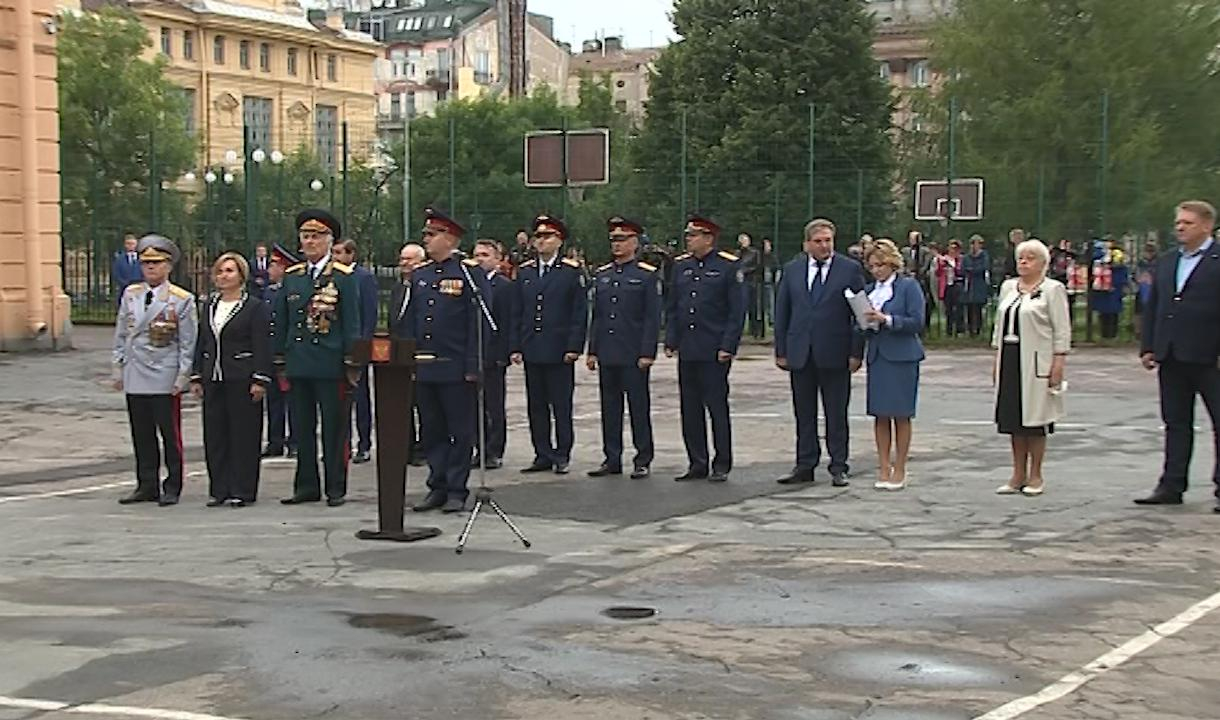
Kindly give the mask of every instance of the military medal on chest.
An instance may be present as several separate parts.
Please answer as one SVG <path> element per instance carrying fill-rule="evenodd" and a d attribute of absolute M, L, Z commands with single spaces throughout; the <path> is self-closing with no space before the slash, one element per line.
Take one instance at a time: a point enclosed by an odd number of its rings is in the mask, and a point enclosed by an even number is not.
<path fill-rule="evenodd" d="M 325 276 L 325 284 L 319 283 L 309 303 L 306 320 L 307 326 L 311 333 L 318 335 L 328 335 L 336 315 L 339 298 L 339 292 L 333 281 L 329 276 Z"/>
<path fill-rule="evenodd" d="M 160 313 L 149 325 L 148 332 L 151 344 L 155 347 L 167 347 L 176 340 L 178 332 L 178 318 L 175 309 L 171 307 Z"/>

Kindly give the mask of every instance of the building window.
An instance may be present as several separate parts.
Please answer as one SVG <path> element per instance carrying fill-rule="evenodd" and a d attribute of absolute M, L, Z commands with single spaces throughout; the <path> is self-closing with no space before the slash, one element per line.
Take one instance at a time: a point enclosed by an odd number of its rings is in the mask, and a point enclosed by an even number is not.
<path fill-rule="evenodd" d="M 196 109 L 197 95 L 196 90 L 189 88 L 184 88 L 183 90 L 185 121 L 185 129 L 188 135 L 195 135 L 197 129 L 196 120 L 197 107 Z"/>
<path fill-rule="evenodd" d="M 408 19 L 406 18 L 402 18 L 398 20 L 397 27 L 397 31 L 401 32 L 405 31 Z"/>
<path fill-rule="evenodd" d="M 183 58 L 187 60 L 194 60 L 194 38 L 193 31 L 187 30 L 183 32 Z"/>
<path fill-rule="evenodd" d="M 392 94 L 390 101 L 390 118 L 397 121 L 401 115 L 401 100 L 399 94 Z"/>
<path fill-rule="evenodd" d="M 889 82 L 891 77 L 891 69 L 888 61 L 883 61 L 878 64 L 878 73 L 880 78 L 884 81 Z"/>
<path fill-rule="evenodd" d="M 406 94 L 406 118 L 414 118 L 416 114 L 416 97 L 414 91 L 408 91 Z"/>
<path fill-rule="evenodd" d="M 298 59 L 298 52 L 296 48 L 289 48 L 287 51 L 287 73 L 291 76 L 296 76 L 298 71 L 297 65 Z"/>
<path fill-rule="evenodd" d="M 225 37 L 221 35 L 214 36 L 213 47 L 213 60 L 215 65 L 223 65 L 225 62 Z"/>
<path fill-rule="evenodd" d="M 160 48 L 162 54 L 168 57 L 172 57 L 172 32 L 170 28 L 162 27 L 160 30 Z"/>
<path fill-rule="evenodd" d="M 243 98 L 243 121 L 246 131 L 250 150 L 261 148 L 265 149 L 270 146 L 272 130 L 272 111 L 273 101 L 269 98 L 247 96 Z"/>
<path fill-rule="evenodd" d="M 425 29 L 430 30 L 434 29 L 437 24 L 437 16 L 428 16 L 426 24 Z"/>
<path fill-rule="evenodd" d="M 318 104 L 315 108 L 315 152 L 319 163 L 326 171 L 333 171 L 335 166 L 336 137 L 337 125 L 337 107 Z"/>
<path fill-rule="evenodd" d="M 615 101 L 615 110 L 621 113 L 626 113 L 627 109 L 627 100 L 619 100 Z"/>
<path fill-rule="evenodd" d="M 334 53 L 327 56 L 326 69 L 327 80 L 332 82 L 337 81 L 337 57 Z"/>
<path fill-rule="evenodd" d="M 930 74 L 928 61 L 921 60 L 913 63 L 910 74 L 912 83 L 915 87 L 928 87 L 930 84 Z"/>
<path fill-rule="evenodd" d="M 260 70 L 264 72 L 270 72 L 271 68 L 271 51 L 269 43 L 260 43 L 259 50 L 259 62 Z"/>
<path fill-rule="evenodd" d="M 453 15 L 446 15 L 441 25 L 445 28 L 451 28 L 453 21 Z"/>
<path fill-rule="evenodd" d="M 239 44 L 239 65 L 241 69 L 246 70 L 250 69 L 250 42 L 246 40 L 242 40 Z"/>

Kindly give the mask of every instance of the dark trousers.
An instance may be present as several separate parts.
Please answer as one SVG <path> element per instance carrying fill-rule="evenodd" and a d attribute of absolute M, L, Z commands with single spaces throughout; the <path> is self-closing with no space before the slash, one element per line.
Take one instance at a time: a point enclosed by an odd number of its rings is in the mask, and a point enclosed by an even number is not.
<path fill-rule="evenodd" d="M 448 497 L 465 501 L 468 494 L 467 487 L 470 471 L 471 455 L 476 433 L 476 388 L 472 382 L 450 383 L 418 383 L 416 387 L 417 403 L 420 415 L 420 429 L 430 472 L 427 483 L 430 490 L 447 492 Z"/>
<path fill-rule="evenodd" d="M 182 491 L 184 473 L 183 462 L 183 446 L 181 428 L 181 395 L 139 395 L 127 394 L 126 398 L 128 414 L 136 460 L 137 493 L 150 497 L 178 497 Z M 159 477 L 163 450 L 167 474 L 163 488 Z M 162 447 L 157 446 L 159 434 Z"/>
<path fill-rule="evenodd" d="M 983 322 L 983 315 L 984 305 L 975 303 L 972 303 L 965 306 L 966 312 L 966 323 L 968 332 L 971 337 L 977 337 L 981 334 Z"/>
<path fill-rule="evenodd" d="M 484 441 L 483 456 L 489 459 L 502 459 L 506 448 L 506 365 L 495 365 L 484 369 L 483 399 L 484 403 Z"/>
<path fill-rule="evenodd" d="M 749 328 L 750 335 L 755 338 L 762 338 L 765 334 L 765 318 L 762 299 L 762 284 L 747 283 Z"/>
<path fill-rule="evenodd" d="M 1201 396 L 1213 427 L 1213 440 L 1216 463 L 1212 471 L 1216 497 L 1220 498 L 1220 429 L 1217 423 L 1220 412 L 1220 370 L 1214 364 L 1185 363 L 1169 358 L 1159 366 L 1159 382 L 1161 413 L 1165 428 L 1165 452 L 1163 472 L 1159 484 L 1159 490 L 1176 494 L 1185 493 L 1190 460 L 1193 451 L 1195 398 Z"/>
<path fill-rule="evenodd" d="M 962 306 L 960 302 L 961 286 L 956 284 L 946 286 L 943 302 L 946 316 L 946 330 L 948 335 L 952 337 L 962 333 L 965 329 L 963 319 Z"/>
<path fill-rule="evenodd" d="M 826 444 L 830 459 L 828 469 L 834 475 L 848 472 L 848 452 L 849 442 L 848 419 L 848 407 L 850 399 L 850 372 L 846 369 L 826 369 L 817 367 L 811 362 L 803 368 L 791 371 L 790 376 L 797 430 L 796 465 L 800 468 L 812 469 L 818 466 L 821 454 L 818 432 L 817 409 L 819 393 L 826 422 Z"/>
<path fill-rule="evenodd" d="M 344 497 L 347 489 L 347 474 L 350 455 L 349 439 L 350 425 L 350 387 L 345 380 L 295 377 L 291 380 L 291 399 L 296 410 L 298 454 L 294 485 L 294 496 L 304 498 L 320 498 L 321 492 L 317 461 L 317 429 L 319 412 L 321 416 L 322 451 L 326 496 L 331 499 Z"/>
<path fill-rule="evenodd" d="M 370 451 L 372 443 L 372 407 L 369 383 L 369 375 L 368 366 L 365 366 L 361 373 L 359 383 L 353 391 L 355 419 L 357 434 L 357 450 L 364 452 Z"/>
<path fill-rule="evenodd" d="M 709 362 L 680 362 L 678 364 L 682 434 L 688 457 L 690 470 L 698 474 L 706 473 L 709 468 L 709 457 L 707 435 L 707 416 L 710 416 L 715 454 L 710 464 L 711 470 L 718 473 L 728 473 L 732 466 L 732 436 L 728 402 L 729 386 L 728 379 L 731 363 Z"/>
<path fill-rule="evenodd" d="M 267 444 L 273 449 L 296 448 L 296 441 L 294 435 L 294 421 L 295 409 L 290 400 L 290 394 L 280 390 L 277 382 L 273 382 L 268 388 L 266 397 L 267 419 Z"/>
<path fill-rule="evenodd" d="M 650 370 L 634 366 L 609 366 L 602 364 L 599 370 L 599 384 L 603 445 L 605 464 L 613 468 L 621 468 L 624 398 L 625 394 L 630 415 L 632 439 L 636 452 L 633 462 L 633 467 L 647 467 L 651 465 L 654 455 L 653 435 L 650 414 L 649 380 Z"/>
<path fill-rule="evenodd" d="M 1101 334 L 1101 338 L 1112 339 L 1118 337 L 1119 322 L 1119 318 L 1118 314 L 1103 313 L 1099 315 Z"/>
<path fill-rule="evenodd" d="M 203 436 L 206 464 L 209 477 L 209 496 L 217 500 L 240 499 L 246 502 L 256 502 L 259 481 L 260 463 L 260 442 L 263 416 L 262 403 L 253 401 L 250 394 L 250 381 L 207 382 L 203 383 Z"/>
<path fill-rule="evenodd" d="M 525 362 L 525 374 L 527 401 L 527 410 L 531 439 L 535 452 L 534 462 L 540 464 L 560 464 L 569 462 L 574 440 L 573 415 L 574 365 L 567 363 L 535 363 Z M 552 417 L 554 421 L 554 447 L 551 443 L 551 431 Z"/>

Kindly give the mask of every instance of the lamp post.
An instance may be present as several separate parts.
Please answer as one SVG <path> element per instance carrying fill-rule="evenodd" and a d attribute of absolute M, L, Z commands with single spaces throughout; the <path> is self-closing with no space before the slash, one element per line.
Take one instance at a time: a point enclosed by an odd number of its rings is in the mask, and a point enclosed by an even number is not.
<path fill-rule="evenodd" d="M 278 150 L 273 150 L 270 154 L 270 159 L 272 163 L 276 168 L 276 184 L 275 205 L 276 209 L 275 216 L 275 232 L 277 235 L 281 232 L 283 223 L 282 192 L 283 180 L 283 164 L 285 157 L 283 153 Z"/>
<path fill-rule="evenodd" d="M 213 187 L 218 179 L 217 174 L 209 167 L 205 172 L 203 177 L 205 184 L 205 195 L 207 207 L 207 228 L 205 234 L 209 257 L 215 254 L 215 200 Z"/>
<path fill-rule="evenodd" d="M 251 252 L 262 234 L 262 226 L 261 222 L 256 223 L 257 206 L 256 189 L 257 175 L 261 166 L 267 159 L 267 153 L 259 147 L 250 152 L 249 175 L 246 179 L 245 193 L 246 197 L 246 243 Z"/>

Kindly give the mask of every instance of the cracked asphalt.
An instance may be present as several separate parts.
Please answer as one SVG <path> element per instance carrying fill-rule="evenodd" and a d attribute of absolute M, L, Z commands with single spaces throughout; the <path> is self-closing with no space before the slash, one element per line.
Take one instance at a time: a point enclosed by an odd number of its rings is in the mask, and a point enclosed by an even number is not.
<path fill-rule="evenodd" d="M 987 352 L 932 352 L 925 363 L 908 490 L 875 493 L 871 423 L 864 415 L 864 377 L 856 377 L 852 406 L 852 486 L 786 489 L 773 481 L 789 467 L 794 444 L 787 381 L 763 348 L 750 349 L 732 371 L 736 466 L 727 485 L 673 483 L 683 466 L 673 361 L 660 361 L 653 378 L 657 457 L 650 480 L 585 478 L 600 459 L 595 376 L 578 371 L 576 472 L 566 477 L 519 475 L 530 458 L 519 370 L 510 373 L 510 438 L 506 469 L 489 474 L 497 499 L 534 542 L 527 551 L 492 514 L 480 518 L 465 555 L 452 552 L 464 517 L 426 516 L 444 535 L 409 546 L 360 542 L 353 533 L 374 523 L 377 506 L 371 465 L 354 467 L 347 506 L 286 508 L 273 501 L 289 491 L 292 467 L 284 460 L 265 463 L 260 503 L 241 511 L 206 509 L 198 408 L 186 408 L 189 484 L 175 508 L 121 507 L 114 502 L 133 479 L 123 399 L 106 388 L 108 330 L 79 327 L 76 353 L 0 358 L 0 720 L 78 718 L 84 707 L 95 718 L 189 718 L 182 711 L 253 720 L 503 718 L 848 720 L 957 720 L 974 717 L 1036 692 L 1217 592 L 1219 517 L 1211 513 L 1209 442 L 1196 442 L 1195 485 L 1182 508 L 1138 509 L 1129 501 L 1151 489 L 1159 468 L 1161 439 L 1154 378 L 1139 368 L 1131 350 L 1080 350 L 1069 359 L 1069 416 L 1049 442 L 1046 496 L 998 497 L 992 491 L 1008 478 L 1008 447 L 993 429 Z M 1211 613 L 1025 718 L 1214 720 L 1220 716 L 1220 613 Z M 612 605 L 655 609 L 648 619 L 621 621 L 603 614 Z M 55 709 L 20 708 L 5 699 L 56 701 Z M 408 492 L 419 493 L 421 475 L 414 471 Z M 1200 413 L 1199 439 L 1211 431 Z"/>

